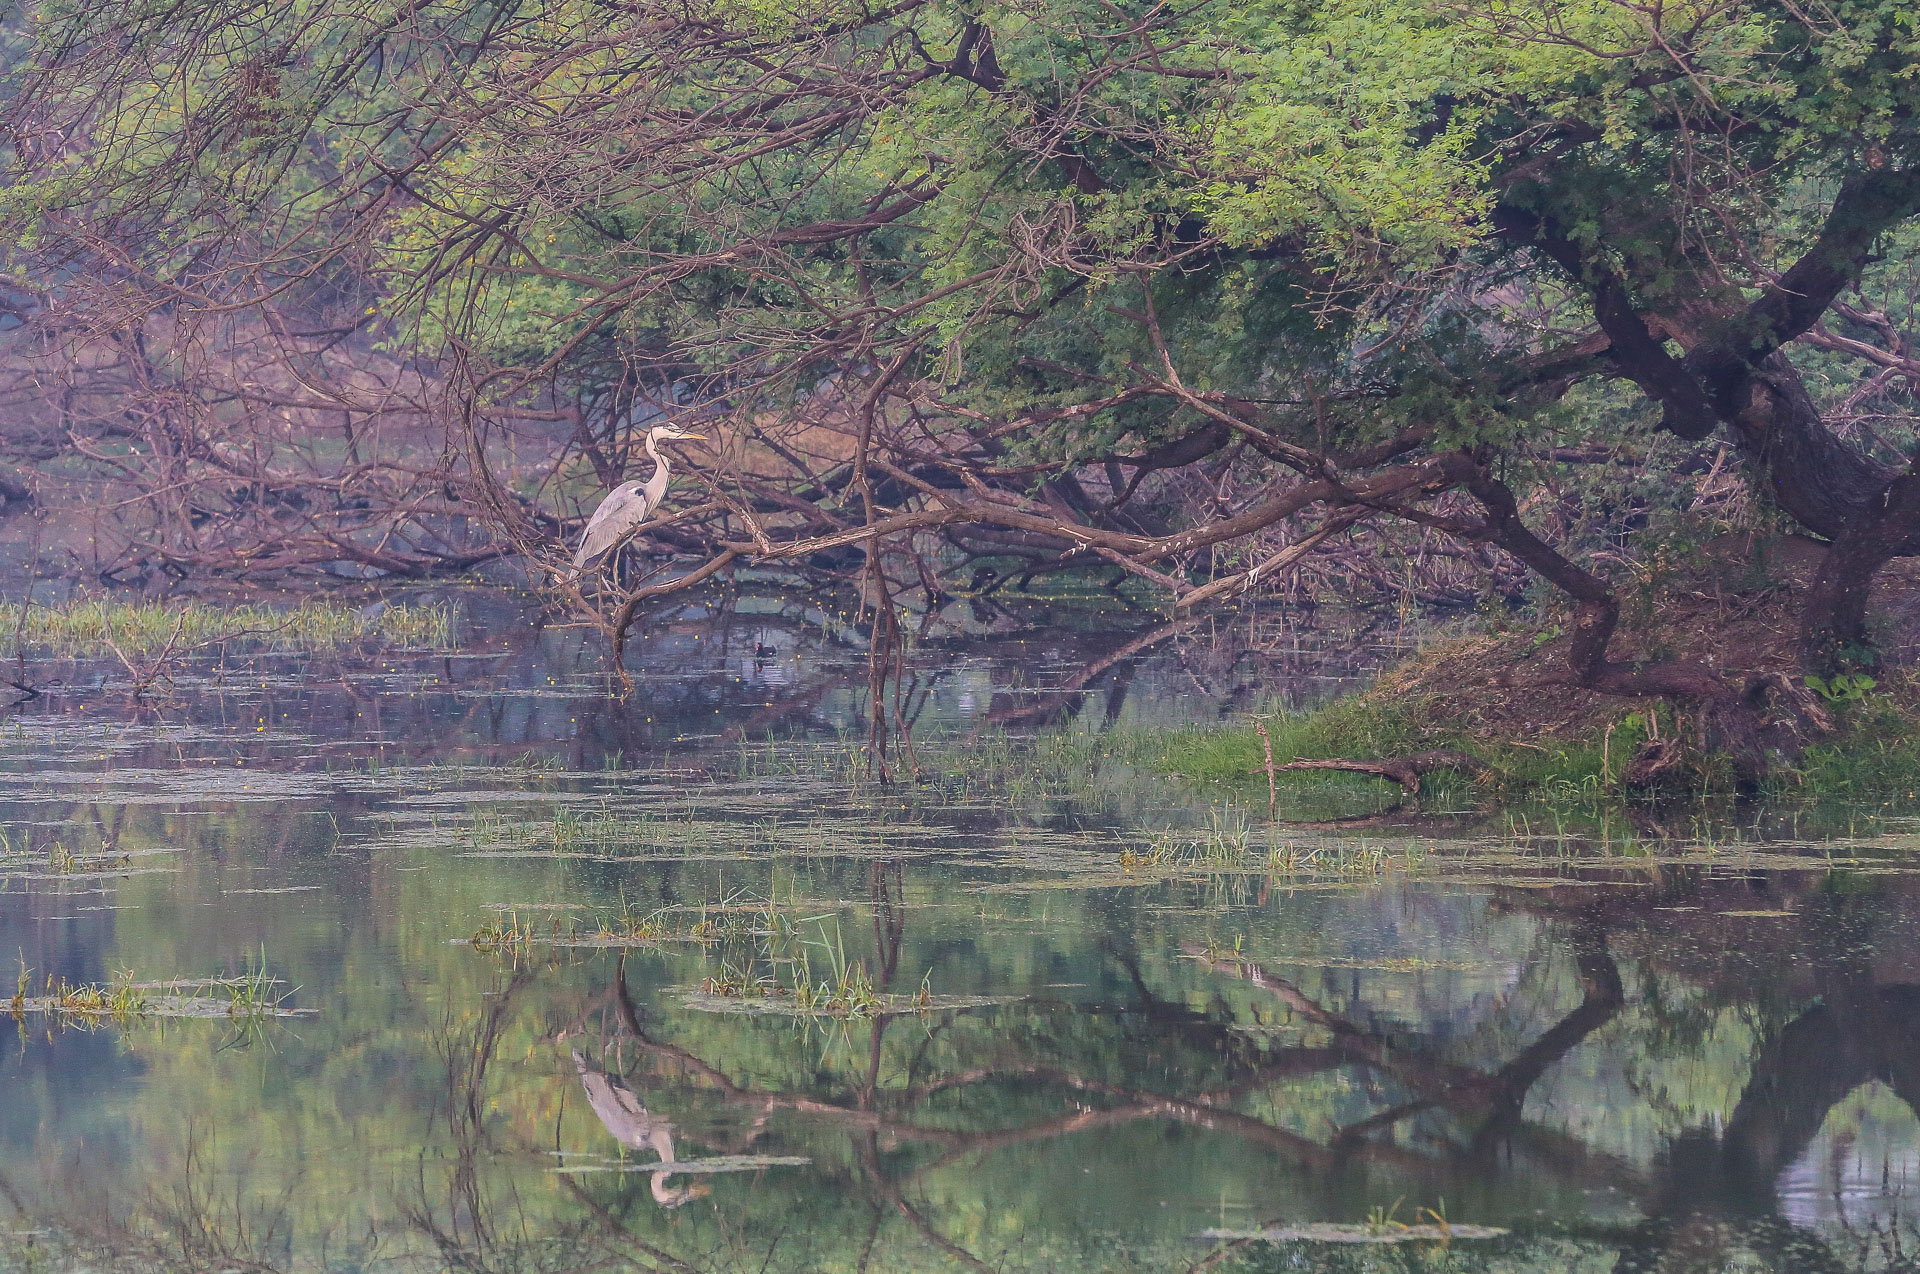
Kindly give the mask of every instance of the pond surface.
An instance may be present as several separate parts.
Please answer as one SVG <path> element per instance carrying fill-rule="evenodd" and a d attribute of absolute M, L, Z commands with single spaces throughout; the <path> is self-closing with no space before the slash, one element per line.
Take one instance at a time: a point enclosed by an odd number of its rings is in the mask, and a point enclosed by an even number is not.
<path fill-rule="evenodd" d="M 161 707 L 131 705 L 84 665 L 40 670 L 61 684 L 0 720 L 0 951 L 28 970 L 0 1052 L 0 1269 L 954 1271 L 1379 1269 L 1793 1271 L 1915 1268 L 1920 1157 L 1920 877 L 1907 871 L 1920 838 L 1905 811 L 1618 809 L 1590 817 L 1544 807 L 1326 823 L 1388 805 L 1362 784 L 1320 789 L 1322 826 L 1267 824 L 1265 786 L 1191 784 L 1119 758 L 1118 735 L 1245 712 L 1252 683 L 1311 699 L 1353 670 L 1308 641 L 1252 665 L 1195 648 L 1115 665 L 1074 695 L 1049 693 L 1128 639 L 1101 626 L 915 650 L 908 703 L 928 781 L 883 787 L 862 779 L 864 661 L 855 641 L 806 609 L 730 607 L 662 620 L 638 646 L 639 694 L 619 705 L 572 633 L 493 637 L 462 653 L 196 665 Z"/>

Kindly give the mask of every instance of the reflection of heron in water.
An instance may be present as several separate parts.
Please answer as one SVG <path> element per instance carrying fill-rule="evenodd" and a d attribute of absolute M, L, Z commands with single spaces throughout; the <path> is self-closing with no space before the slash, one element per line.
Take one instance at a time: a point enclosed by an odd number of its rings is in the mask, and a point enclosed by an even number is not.
<path fill-rule="evenodd" d="M 622 1079 L 609 1073 L 575 1049 L 572 1054 L 590 1106 L 608 1132 L 625 1147 L 635 1150 L 653 1150 L 663 1164 L 675 1162 L 672 1124 L 648 1111 L 637 1095 Z M 700 1182 L 674 1187 L 667 1184 L 670 1173 L 658 1172 L 651 1175 L 651 1192 L 657 1204 L 673 1209 L 709 1192 L 710 1187 Z"/>

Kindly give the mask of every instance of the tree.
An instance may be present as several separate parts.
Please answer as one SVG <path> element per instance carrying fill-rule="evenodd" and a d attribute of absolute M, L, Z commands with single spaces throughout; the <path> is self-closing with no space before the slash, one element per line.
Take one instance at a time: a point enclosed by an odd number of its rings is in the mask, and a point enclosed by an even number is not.
<path fill-rule="evenodd" d="M 1529 503 L 1567 439 L 1681 462 L 1702 448 L 1729 448 L 1777 514 L 1828 545 L 1803 607 L 1802 662 L 1824 672 L 1860 656 L 1874 572 L 1920 546 L 1906 409 L 1916 371 L 1898 315 L 1919 191 L 1912 15 L 1894 3 L 1520 2 L 1460 6 L 1429 0 L 1116 5 L 1102 0 L 813 5 L 325 0 L 272 13 L 206 0 L 96 10 L 44 5 L 27 15 L 5 110 L 14 276 L 57 296 L 88 271 L 96 323 L 254 315 L 321 293 L 366 299 L 372 343 L 429 374 L 462 453 L 459 489 L 521 553 L 557 566 L 569 494 L 625 471 L 637 429 L 660 414 L 724 420 L 727 442 L 698 475 L 705 493 L 651 528 L 672 548 L 705 554 L 696 578 L 747 560 L 854 561 L 878 610 L 978 552 L 1023 554 L 1027 570 L 1120 568 L 1184 611 L 1270 583 L 1321 547 L 1396 527 L 1499 550 L 1563 593 L 1574 611 L 1571 677 L 1596 693 L 1692 703 L 1748 780 L 1766 763 L 1741 688 L 1705 665 L 1614 658 L 1619 602 L 1610 580 L 1528 521 Z M 530 420 L 541 461 L 523 462 Z"/>

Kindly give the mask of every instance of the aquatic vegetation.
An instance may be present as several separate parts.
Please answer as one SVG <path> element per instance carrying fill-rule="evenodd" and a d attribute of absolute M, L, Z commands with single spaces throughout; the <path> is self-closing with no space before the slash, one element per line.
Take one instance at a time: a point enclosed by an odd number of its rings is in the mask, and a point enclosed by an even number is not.
<path fill-rule="evenodd" d="M 466 941 L 476 950 L 491 953 L 515 953 L 523 951 L 532 945 L 536 936 L 534 927 L 521 921 L 517 913 L 511 913 L 505 918 L 475 930 Z M 557 935 L 560 922 L 556 918 L 551 927 L 551 932 Z"/>
<path fill-rule="evenodd" d="M 83 600 L 59 606 L 27 605 L 23 620 L 20 603 L 0 603 L 0 634 L 19 633 L 23 653 L 36 656 L 96 657 L 113 655 L 115 647 L 127 655 L 177 654 L 217 644 L 237 650 L 330 651 L 368 641 L 406 648 L 444 650 L 454 645 L 455 619 L 452 607 L 442 604 L 378 603 L 368 608 L 315 600 L 284 608 L 255 604 L 226 605 L 195 601 L 165 603 L 116 599 Z"/>
<path fill-rule="evenodd" d="M 1257 1241 L 1272 1244 L 1392 1244 L 1426 1242 L 1445 1244 L 1457 1240 L 1481 1240 L 1503 1238 L 1512 1232 L 1506 1228 L 1475 1225 L 1413 1224 L 1376 1225 L 1370 1222 L 1361 1224 L 1318 1223 L 1270 1227 L 1254 1231 L 1210 1229 L 1201 1232 L 1200 1238 L 1219 1241 Z"/>
<path fill-rule="evenodd" d="M 928 1231 L 990 1268 L 1136 1271 L 1273 1265 L 1561 1269 L 1562 1226 L 1581 1225 L 1580 1260 L 1609 1269 L 1614 1244 L 1552 1154 L 1513 1165 L 1458 1153 L 1487 1125 L 1485 1099 L 1516 1073 L 1542 1076 L 1522 1102 L 1561 1145 L 1596 1145 L 1656 1187 L 1665 1168 L 1582 1119 L 1609 1102 L 1656 1135 L 1727 1119 L 1781 1015 L 1799 1013 L 1801 953 L 1826 932 L 1872 932 L 1892 962 L 1913 932 L 1920 826 L 1865 809 L 1837 823 L 1805 802 L 1623 801 L 1598 783 L 1560 800 L 1445 775 L 1412 817 L 1385 784 L 1347 775 L 1290 775 L 1271 818 L 1257 732 L 1236 723 L 1166 729 L 1148 712 L 1032 731 L 922 723 L 923 784 L 873 784 L 846 738 L 678 743 L 718 719 L 703 690 L 672 726 L 674 749 L 604 765 L 591 749 L 587 697 L 494 695 L 497 660 L 472 694 L 431 701 L 398 658 L 329 702 L 340 736 L 301 724 L 314 680 L 202 687 L 161 720 L 81 721 L 28 712 L 0 725 L 0 788 L 18 811 L 0 831 L 0 902 L 60 941 L 33 937 L 0 1006 L 30 1025 L 0 1082 L 65 1099 L 110 1070 L 39 1069 L 54 1027 L 102 1032 L 84 1044 L 141 1081 L 112 1097 L 138 1123 L 133 1155 L 86 1164 L 111 1202 L 153 1197 L 179 1214 L 126 1212 L 205 1268 L 370 1268 L 385 1255 L 418 1250 L 484 1269 L 584 1269 L 632 1262 L 580 1244 L 582 1206 L 620 1196 L 634 1236 L 692 1268 L 926 1270 L 967 1265 Z M 62 1099 L 18 1148 L 33 1204 L 60 1224 L 59 1166 L 101 1107 Z M 230 978 L 157 984 L 106 969 L 234 971 L 255 934 L 288 934 L 280 974 L 313 988 L 320 1014 L 261 1033 L 296 1008 L 259 954 Z M 632 1119 L 674 1131 L 669 1152 L 583 1098 L 574 1048 L 621 1080 Z M 712 1206 L 677 1207 L 698 1192 L 650 1185 L 668 1168 L 711 1187 Z M 520 1239 L 462 1238 L 449 1205 Z M 189 1152 L 183 1111 L 231 1144 Z M 1651 1100 L 1607 1086 L 1622 1064 L 1646 1075 Z M 1300 736 L 1256 703 L 1280 760 Z M 1315 1188 L 1339 1162 L 1363 1170 L 1331 1199 Z M 168 1202 L 176 1179 L 197 1172 L 198 1210 Z M 1169 778 L 1171 748 L 1219 749 L 1206 765 L 1188 755 Z M 1432 1213 L 1368 1204 L 1397 1196 L 1435 1202 Z M 483 1214 L 503 1198 L 526 1201 L 507 1224 Z M 1882 706 L 1871 696 L 1845 709 L 1869 723 Z M 993 1234 L 971 1227 L 990 1197 Z M 1549 1043 L 1566 1058 L 1535 1071 Z"/>
<path fill-rule="evenodd" d="M 690 1006 L 729 1012 L 724 1002 L 737 1002 L 738 1011 L 776 1012 L 799 1017 L 866 1019 L 890 1013 L 925 1011 L 994 1001 L 936 997 L 931 988 L 932 970 L 927 970 L 917 991 L 911 995 L 887 994 L 877 988 L 863 958 L 849 956 L 837 918 L 821 916 L 795 922 L 771 913 L 767 929 L 756 933 L 758 949 L 738 963 L 722 958 L 717 970 L 707 975 L 687 997 Z M 817 925 L 812 937 L 801 935 L 801 924 Z"/>
<path fill-rule="evenodd" d="M 1268 823 L 1256 828 L 1244 807 L 1228 805 L 1208 808 L 1203 826 L 1165 829 L 1154 834 L 1144 847 L 1122 849 L 1118 860 L 1123 871 L 1143 873 L 1227 871 L 1264 873 L 1273 876 L 1371 878 L 1391 872 L 1416 870 L 1427 862 L 1428 853 L 1416 839 L 1408 838 L 1389 846 L 1352 838 L 1329 838 L 1306 843 L 1283 824 Z"/>
<path fill-rule="evenodd" d="M 546 852 L 557 854 L 620 857 L 688 846 L 697 840 L 702 829 L 713 825 L 690 816 L 674 817 L 657 810 L 616 810 L 604 801 L 586 810 L 573 804 L 557 803 L 545 819 L 520 818 L 499 810 L 482 810 L 470 818 L 465 829 L 469 852 L 491 854 L 531 854 Z"/>
<path fill-rule="evenodd" d="M 22 959 L 13 997 L 9 1002 L 9 1012 L 17 1019 L 28 1013 L 43 1013 L 65 1019 L 105 1019 L 121 1023 L 147 1015 L 151 1002 L 145 992 L 148 988 L 134 982 L 131 972 L 123 972 L 106 984 L 71 984 L 63 978 L 48 977 L 38 993 L 32 993 L 31 973 Z"/>
<path fill-rule="evenodd" d="M 245 1030 L 271 1019 L 301 1016 L 312 1011 L 288 1008 L 286 1002 L 298 989 L 287 988 L 266 972 L 264 958 L 259 966 L 235 977 L 136 981 L 131 971 L 122 971 L 106 983 L 71 983 L 63 978 L 49 977 L 37 991 L 32 986 L 30 971 L 22 964 L 13 996 L 6 1003 L 6 1011 L 18 1020 L 29 1014 L 41 1014 L 67 1025 L 124 1027 L 159 1018 L 226 1019 Z"/>
<path fill-rule="evenodd" d="M 641 909 L 630 903 L 623 890 L 616 909 L 606 913 L 595 911 L 586 921 L 555 913 L 543 927 L 520 915 L 520 907 L 507 907 L 500 918 L 476 930 L 462 941 L 478 951 L 519 957 L 535 946 L 566 947 L 617 947 L 652 946 L 671 942 L 709 945 L 725 938 L 773 935 L 791 927 L 776 903 L 744 901 L 745 895 L 733 895 L 714 905 Z"/>

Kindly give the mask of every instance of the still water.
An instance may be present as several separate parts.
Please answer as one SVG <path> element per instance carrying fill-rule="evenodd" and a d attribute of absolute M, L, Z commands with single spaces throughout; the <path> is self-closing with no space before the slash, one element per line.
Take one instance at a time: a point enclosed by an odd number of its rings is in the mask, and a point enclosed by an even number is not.
<path fill-rule="evenodd" d="M 133 705 L 81 665 L 0 722 L 0 954 L 20 962 L 22 1010 L 0 1022 L 0 1269 L 331 1271 L 1911 1270 L 1920 1241 L 1920 877 L 1905 871 L 1920 838 L 1897 812 L 1624 810 L 1584 819 L 1545 807 L 1269 827 L 1264 786 L 1198 785 L 1104 759 L 1110 734 L 1245 712 L 1253 685 L 1312 698 L 1340 679 L 1310 642 L 1254 665 L 1196 650 L 1115 665 L 1075 695 L 1049 694 L 1125 636 L 1063 629 L 915 650 L 907 700 L 929 781 L 882 788 L 859 778 L 865 662 L 849 637 L 804 608 L 687 609 L 639 642 L 637 697 L 616 705 L 575 634 L 493 628 L 460 653 L 196 665 L 160 706 Z M 47 999 L 99 985 L 120 1010 L 47 1012 Z M 1333 814 L 1366 815 L 1388 801 L 1354 784 Z"/>

